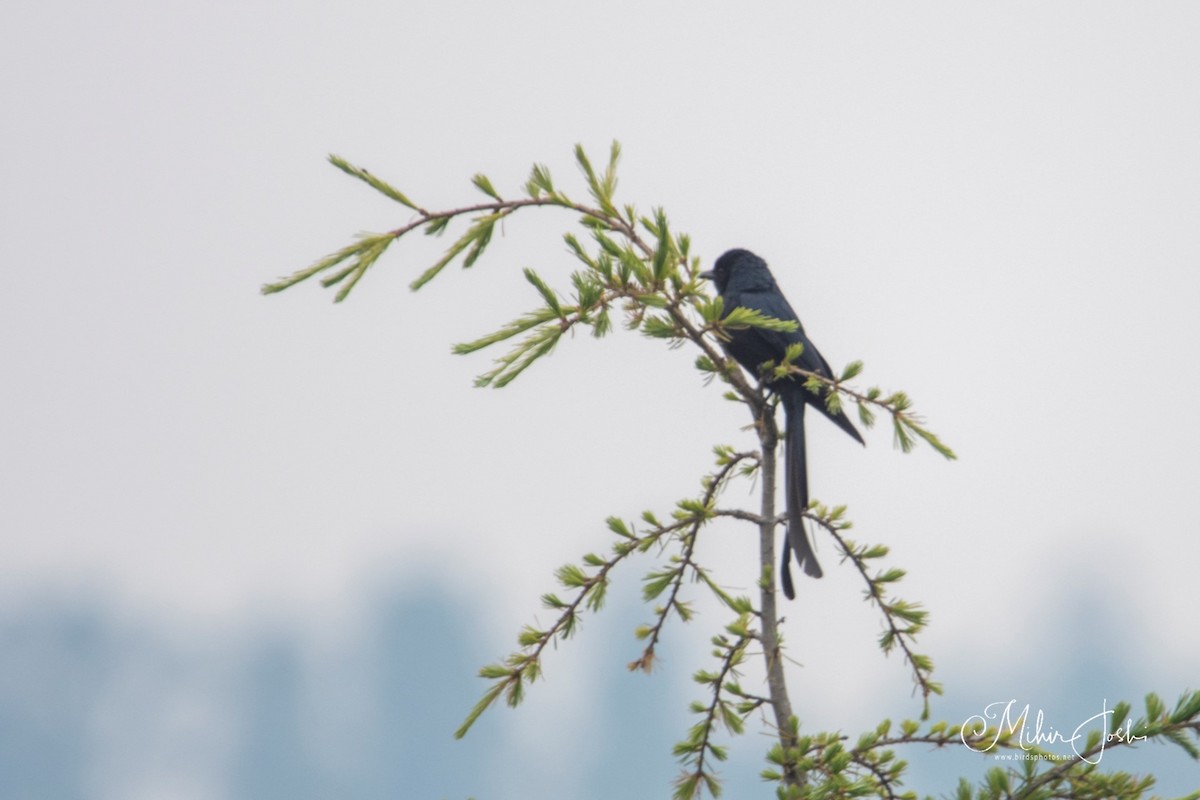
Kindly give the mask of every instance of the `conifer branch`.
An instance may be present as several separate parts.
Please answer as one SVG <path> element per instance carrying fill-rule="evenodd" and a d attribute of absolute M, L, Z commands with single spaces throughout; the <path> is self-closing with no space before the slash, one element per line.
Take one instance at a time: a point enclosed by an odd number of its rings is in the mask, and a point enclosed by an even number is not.
<path fill-rule="evenodd" d="M 929 657 L 915 652 L 911 646 L 915 641 L 915 636 L 927 625 L 928 613 L 920 605 L 885 596 L 888 585 L 904 578 L 905 570 L 893 568 L 871 576 L 867 562 L 887 555 L 889 550 L 885 545 L 857 546 L 841 534 L 850 524 L 844 520 L 845 506 L 840 506 L 830 510 L 817 505 L 804 513 L 806 517 L 828 532 L 837 544 L 843 555 L 843 561 L 848 560 L 852 562 L 867 586 L 863 595 L 881 611 L 887 628 L 880 639 L 880 647 L 885 654 L 898 646 L 912 671 L 915 687 L 921 692 L 923 703 L 922 719 L 928 718 L 930 696 L 942 694 L 942 685 L 932 680 L 933 664 Z"/>
<path fill-rule="evenodd" d="M 723 692 L 741 696 L 736 683 L 727 683 L 728 679 L 737 675 L 737 668 L 743 662 L 747 645 L 757 637 L 750 627 L 751 611 L 744 610 L 735 622 L 726 627 L 728 635 L 718 635 L 713 638 L 714 656 L 721 660 L 719 671 L 714 673 L 701 670 L 694 677 L 695 681 L 711 688 L 711 698 L 707 705 L 693 704 L 692 711 L 701 714 L 701 720 L 693 725 L 686 739 L 675 746 L 674 753 L 689 768 L 679 776 L 673 796 L 674 800 L 689 800 L 698 796 L 703 788 L 715 797 L 720 793 L 720 783 L 708 765 L 710 758 L 723 762 L 727 757 L 726 749 L 713 743 L 712 739 L 720 722 L 730 734 L 738 735 L 744 732 L 744 720 L 750 712 L 736 707 L 722 697 Z"/>
<path fill-rule="evenodd" d="M 648 603 L 664 591 L 664 580 L 668 582 L 669 590 L 666 602 L 657 608 L 655 622 L 651 625 L 638 627 L 636 635 L 647 642 L 640 657 L 627 665 L 630 670 L 652 671 L 655 657 L 655 648 L 671 611 L 675 610 L 682 621 L 690 621 L 692 614 L 690 607 L 680 602 L 678 597 L 686 573 L 689 568 L 698 579 L 705 581 L 726 605 L 732 605 L 733 600 L 709 579 L 706 571 L 694 562 L 693 557 L 699 529 L 712 518 L 715 500 L 735 469 L 743 461 L 757 458 L 756 453 L 736 453 L 727 448 L 717 448 L 719 470 L 702 481 L 704 492 L 696 502 L 681 501 L 676 512 L 676 523 L 661 529 L 661 533 L 678 535 L 682 542 L 681 555 L 672 559 L 674 565 L 666 571 L 652 573 L 646 577 L 643 596 Z"/>

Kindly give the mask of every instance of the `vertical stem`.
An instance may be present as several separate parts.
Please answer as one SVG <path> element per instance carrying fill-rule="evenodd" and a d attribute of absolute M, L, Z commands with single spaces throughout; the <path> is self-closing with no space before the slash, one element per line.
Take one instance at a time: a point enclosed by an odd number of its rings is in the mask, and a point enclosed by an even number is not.
<path fill-rule="evenodd" d="M 763 404 L 760 408 L 759 438 L 762 449 L 761 473 L 762 485 L 760 534 L 761 584 L 761 635 L 766 665 L 768 690 L 781 745 L 785 750 L 796 745 L 791 723 L 793 712 L 788 695 L 779 640 L 777 600 L 776 552 L 775 548 L 776 516 L 775 506 L 777 461 L 776 453 L 779 436 L 772 405 Z M 791 766 L 785 766 L 786 783 L 795 786 L 803 785 L 804 780 Z"/>

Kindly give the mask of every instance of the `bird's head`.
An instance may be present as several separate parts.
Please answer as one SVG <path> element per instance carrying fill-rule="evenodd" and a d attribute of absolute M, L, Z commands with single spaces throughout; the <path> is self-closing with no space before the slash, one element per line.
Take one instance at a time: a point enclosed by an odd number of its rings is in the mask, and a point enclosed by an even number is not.
<path fill-rule="evenodd" d="M 750 251 L 743 249 L 732 249 L 720 256 L 715 263 L 713 269 L 700 274 L 700 277 L 712 280 L 718 293 L 724 295 L 732 282 L 741 291 L 767 290 L 776 288 L 776 284 L 764 260 Z"/>

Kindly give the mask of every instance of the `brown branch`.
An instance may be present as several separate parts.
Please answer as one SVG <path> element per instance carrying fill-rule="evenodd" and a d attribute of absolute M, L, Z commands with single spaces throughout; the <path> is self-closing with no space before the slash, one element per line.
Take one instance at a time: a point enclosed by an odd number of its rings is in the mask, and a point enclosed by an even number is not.
<path fill-rule="evenodd" d="M 916 656 L 908 645 L 907 639 L 911 634 L 897 626 L 894 616 L 889 611 L 886 602 L 878 585 L 869 575 L 864 561 L 856 557 L 851 548 L 835 527 L 822 518 L 806 511 L 805 515 L 826 530 L 835 540 L 847 558 L 851 560 L 868 586 L 868 596 L 881 610 L 893 639 L 900 647 L 906 660 L 912 668 L 918 686 L 927 702 L 930 695 L 936 692 L 926 670 L 917 663 Z"/>
<path fill-rule="evenodd" d="M 467 206 L 440 212 L 422 212 L 419 219 L 387 233 L 396 239 L 430 222 L 482 211 L 515 211 L 520 208 L 551 206 L 570 209 L 601 222 L 610 230 L 622 236 L 649 258 L 654 257 L 654 248 L 638 234 L 637 229 L 619 216 L 606 213 L 602 210 L 571 201 L 558 194 L 514 200 L 500 200 Z M 681 308 L 684 298 L 672 290 L 670 300 L 665 310 L 689 340 L 698 346 L 743 399 L 757 413 L 761 412 L 765 402 L 760 394 L 746 378 L 741 368 L 728 361 L 718 347 L 705 336 L 706 330 L 696 326 Z M 686 270 L 688 266 L 684 261 L 683 265 Z"/>
<path fill-rule="evenodd" d="M 713 511 L 714 516 L 724 516 L 750 522 L 756 525 L 760 525 L 764 522 L 761 515 L 750 512 L 740 509 L 717 509 Z"/>
<path fill-rule="evenodd" d="M 666 603 L 662 606 L 656 622 L 648 635 L 649 642 L 643 651 L 642 656 L 628 665 L 630 671 L 638 669 L 648 672 L 652 671 L 654 659 L 654 650 L 671 609 L 677 606 L 677 597 L 682 585 L 686 568 L 690 566 L 694 571 L 699 569 L 692 560 L 699 529 L 704 522 L 705 518 L 696 518 L 682 521 L 661 530 L 672 531 L 687 527 L 691 529 L 682 537 L 685 543 L 682 560 L 672 581 L 672 587 Z M 703 496 L 702 501 L 705 508 L 709 507 L 734 468 L 740 462 L 749 458 L 756 458 L 758 454 L 748 453 L 736 453 L 730 459 L 712 478 Z"/>
<path fill-rule="evenodd" d="M 503 211 L 514 212 L 520 208 L 531 207 L 554 206 L 571 209 L 603 222 L 611 228 L 610 219 L 603 211 L 570 201 L 560 196 L 540 196 L 536 198 L 526 198 L 514 200 L 500 200 L 460 207 L 444 211 L 432 212 L 420 209 L 418 219 L 387 233 L 396 240 L 428 223 L 443 219 L 451 220 L 461 215 L 484 211 L 498 212 Z"/>
<path fill-rule="evenodd" d="M 717 711 L 724 682 L 726 678 L 730 673 L 735 671 L 734 663 L 738 660 L 738 654 L 746 645 L 751 638 L 746 635 L 741 635 L 735 644 L 728 646 L 727 654 L 723 660 L 721 670 L 713 683 L 713 690 L 712 699 L 708 707 L 705 711 L 704 735 L 699 745 L 699 751 L 695 769 L 688 773 L 702 780 L 705 774 L 704 770 L 705 758 L 709 748 L 709 743 L 716 726 Z"/>

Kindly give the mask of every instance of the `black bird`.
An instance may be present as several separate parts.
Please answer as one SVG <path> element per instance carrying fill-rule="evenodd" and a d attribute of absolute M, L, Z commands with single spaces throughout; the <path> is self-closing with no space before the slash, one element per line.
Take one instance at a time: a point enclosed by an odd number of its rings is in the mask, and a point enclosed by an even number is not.
<path fill-rule="evenodd" d="M 804 346 L 801 355 L 791 363 L 798 368 L 828 377 L 834 376 L 828 364 L 805 334 L 797 316 L 780 290 L 764 260 L 745 249 L 733 249 L 718 258 L 712 270 L 699 276 L 712 280 L 724 303 L 723 317 L 740 306 L 776 319 L 797 322 L 796 331 L 775 331 L 753 327 L 728 332 L 731 339 L 723 344 L 729 354 L 753 375 L 759 376 L 761 366 L 768 361 L 781 362 L 789 345 L 799 343 Z M 810 577 L 819 578 L 823 575 L 802 524 L 802 514 L 809 502 L 805 445 L 804 414 L 806 405 L 811 405 L 860 443 L 865 444 L 856 427 L 844 413 L 830 412 L 821 396 L 804 389 L 804 376 L 790 376 L 769 382 L 769 389 L 779 396 L 786 413 L 786 480 L 787 534 L 782 554 L 781 581 L 785 596 L 795 598 L 790 569 L 790 553 L 795 552 L 797 562 Z"/>

